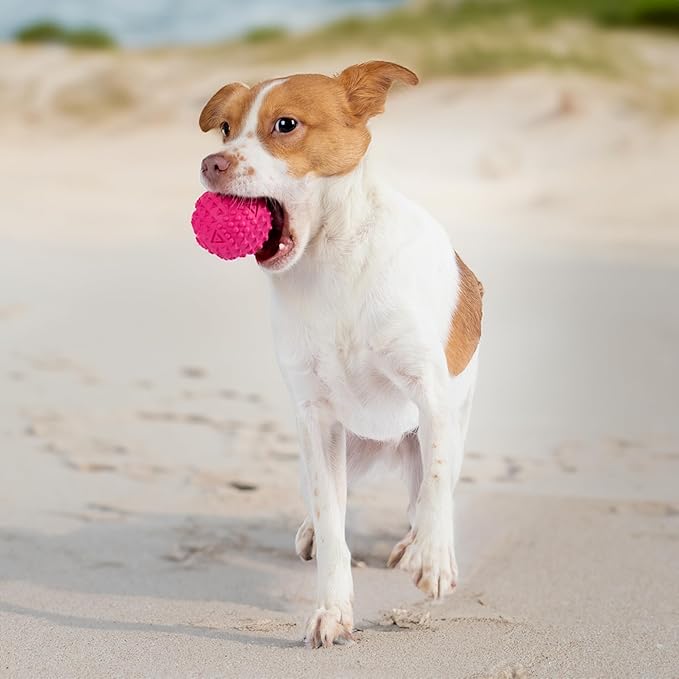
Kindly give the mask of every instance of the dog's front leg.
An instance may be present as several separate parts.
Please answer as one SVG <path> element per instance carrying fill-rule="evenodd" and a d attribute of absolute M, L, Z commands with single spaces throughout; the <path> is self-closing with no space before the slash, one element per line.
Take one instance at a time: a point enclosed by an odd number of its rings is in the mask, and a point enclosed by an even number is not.
<path fill-rule="evenodd" d="M 322 400 L 303 403 L 298 409 L 298 426 L 309 501 L 315 537 L 317 568 L 317 608 L 307 623 L 305 641 L 314 648 L 331 646 L 337 639 L 350 639 L 353 626 L 353 589 L 350 556 L 345 537 L 345 521 L 347 490 L 346 475 L 346 436 L 344 428 L 334 417 L 328 404 Z"/>
<path fill-rule="evenodd" d="M 434 598 L 439 598 L 450 592 L 456 586 L 457 568 L 454 550 L 453 517 L 453 488 L 460 471 L 463 441 L 455 425 L 455 413 L 451 413 L 449 393 L 449 379 L 443 360 L 434 361 L 405 382 L 412 398 L 419 410 L 418 436 L 422 460 L 422 479 L 417 496 L 412 527 L 404 539 L 396 545 L 390 556 L 388 566 L 397 566 L 410 574 L 417 587 Z"/>

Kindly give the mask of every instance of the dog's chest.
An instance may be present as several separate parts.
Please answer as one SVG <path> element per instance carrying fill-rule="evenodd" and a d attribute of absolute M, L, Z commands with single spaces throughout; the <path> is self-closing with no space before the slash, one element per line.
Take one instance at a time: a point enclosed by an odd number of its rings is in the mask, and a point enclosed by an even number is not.
<path fill-rule="evenodd" d="M 354 325 L 337 325 L 333 332 L 310 333 L 308 346 L 311 357 L 312 373 L 324 398 L 329 400 L 338 418 L 350 432 L 362 437 L 380 440 L 392 440 L 417 427 L 417 412 L 415 406 L 389 378 L 385 372 L 382 358 L 367 330 L 358 323 Z"/>

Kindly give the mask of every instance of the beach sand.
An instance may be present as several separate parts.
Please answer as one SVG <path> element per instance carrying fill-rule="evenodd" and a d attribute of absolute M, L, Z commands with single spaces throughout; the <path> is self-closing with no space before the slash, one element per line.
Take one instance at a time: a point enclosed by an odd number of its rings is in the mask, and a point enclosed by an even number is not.
<path fill-rule="evenodd" d="M 198 131 L 195 117 L 221 76 L 213 69 L 192 79 L 184 72 L 157 97 L 177 104 L 165 117 L 150 108 L 93 121 L 56 105 L 63 92 L 40 69 L 54 54 L 32 49 L 2 72 L 0 182 L 0 676 L 14 677 L 679 677 L 679 304 L 679 195 L 676 190 L 679 122 L 655 118 L 629 101 L 624 88 L 573 75 L 529 74 L 496 79 L 438 81 L 392 97 L 386 115 L 374 123 L 373 161 L 394 183 L 437 215 L 487 290 L 481 372 L 456 511 L 461 583 L 443 603 L 426 602 L 404 574 L 385 569 L 386 556 L 406 530 L 404 485 L 390 470 L 379 471 L 351 493 L 348 523 L 356 592 L 356 643 L 313 652 L 302 646 L 303 622 L 314 606 L 314 566 L 294 556 L 293 535 L 303 516 L 293 420 L 272 350 L 266 280 L 252 261 L 221 262 L 194 245 L 188 221 L 199 187 L 198 162 L 216 143 Z M 145 62 L 148 73 L 165 73 L 174 57 L 159 55 Z M 71 79 L 90 78 L 92 65 L 83 57 L 82 71 L 62 69 Z"/>

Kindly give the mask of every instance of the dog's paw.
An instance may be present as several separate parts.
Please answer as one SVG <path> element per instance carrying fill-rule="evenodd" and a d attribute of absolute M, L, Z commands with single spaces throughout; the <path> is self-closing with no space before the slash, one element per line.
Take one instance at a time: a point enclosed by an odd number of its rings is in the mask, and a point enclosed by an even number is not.
<path fill-rule="evenodd" d="M 435 599 L 440 598 L 452 592 L 456 585 L 458 572 L 454 552 L 452 536 L 442 534 L 437 536 L 429 532 L 418 532 L 411 530 L 393 549 L 388 560 L 388 567 L 393 568 L 397 567 L 409 573 L 415 585 L 427 595 Z"/>
<path fill-rule="evenodd" d="M 312 522 L 307 517 L 300 526 L 295 537 L 295 549 L 298 556 L 304 561 L 308 561 L 314 558 L 316 550 L 315 548 L 314 529 Z"/>
<path fill-rule="evenodd" d="M 336 642 L 342 641 L 347 642 L 353 640 L 353 615 L 351 607 L 334 606 L 330 608 L 321 607 L 316 610 L 307 622 L 305 638 L 305 643 L 315 649 L 321 647 L 329 648 Z"/>

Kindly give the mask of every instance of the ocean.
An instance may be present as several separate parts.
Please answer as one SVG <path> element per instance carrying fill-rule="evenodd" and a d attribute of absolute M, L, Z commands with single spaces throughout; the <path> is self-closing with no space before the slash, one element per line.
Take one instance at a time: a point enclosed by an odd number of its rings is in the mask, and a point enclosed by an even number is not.
<path fill-rule="evenodd" d="M 397 0 L 298 0 L 294 2 L 281 2 L 272 0 L 0 0 L 0 39 L 8 39 L 21 27 L 36 20 L 51 19 L 69 27 L 94 26 L 106 30 L 121 44 L 127 46 L 154 46 L 211 42 L 237 37 L 254 28 L 265 26 L 280 26 L 292 30 L 304 30 L 348 15 L 378 13 L 404 2 Z"/>

